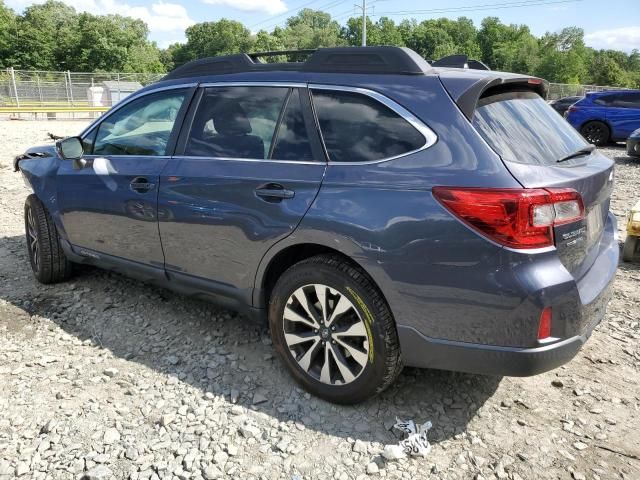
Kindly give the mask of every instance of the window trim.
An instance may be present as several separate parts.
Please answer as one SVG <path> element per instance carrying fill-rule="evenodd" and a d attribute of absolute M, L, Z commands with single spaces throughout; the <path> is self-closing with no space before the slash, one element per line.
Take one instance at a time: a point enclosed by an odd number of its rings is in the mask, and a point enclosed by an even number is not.
<path fill-rule="evenodd" d="M 327 154 L 328 164 L 352 166 L 376 164 L 393 160 L 417 153 L 434 145 L 438 139 L 437 134 L 426 125 L 408 110 L 402 106 L 381 93 L 365 88 L 340 85 L 322 84 L 309 83 L 308 88 L 311 93 L 315 90 L 320 90 L 339 91 L 362 94 L 371 98 L 384 105 L 406 121 L 418 131 L 425 138 L 425 143 L 419 148 L 397 155 L 380 159 L 358 162 L 336 162 L 331 160 L 328 154 L 322 133 L 314 106 L 314 113 L 318 130 L 321 137 L 323 146 Z"/>
<path fill-rule="evenodd" d="M 185 111 L 181 118 L 180 130 L 176 131 L 173 153 L 162 157 L 170 158 L 206 159 L 208 157 L 186 156 L 179 153 L 185 122 L 191 120 L 193 103 L 198 104 L 200 99 L 195 97 L 207 87 L 276 87 L 305 89 L 308 93 L 311 109 L 316 128 L 316 135 L 309 131 L 309 135 L 313 150 L 313 138 L 318 137 L 324 154 L 324 160 L 303 161 L 266 159 L 218 158 L 222 160 L 230 160 L 250 162 L 268 162 L 288 164 L 309 164 L 313 165 L 329 163 L 336 165 L 352 166 L 382 163 L 417 153 L 433 146 L 438 140 L 437 134 L 417 117 L 404 107 L 379 92 L 365 88 L 336 84 L 276 81 L 223 81 L 219 82 L 192 82 L 175 84 L 136 92 L 122 100 L 84 129 L 79 136 L 84 139 L 89 134 L 102 122 L 129 103 L 145 96 L 167 90 L 178 89 L 192 89 L 187 94 L 183 107 Z M 417 149 L 394 156 L 382 159 L 360 162 L 332 162 L 327 153 L 312 99 L 312 92 L 314 90 L 324 90 L 341 91 L 361 94 L 370 97 L 386 106 L 412 125 L 425 139 L 425 144 Z M 94 157 L 93 153 L 87 157 Z"/>
<path fill-rule="evenodd" d="M 320 158 L 312 160 L 281 160 L 268 158 L 262 159 L 241 158 L 233 157 L 208 157 L 189 155 L 184 155 L 187 140 L 191 130 L 192 124 L 203 96 L 205 89 L 210 88 L 245 87 L 268 87 L 294 89 L 304 90 L 308 91 L 307 83 L 295 82 L 286 82 L 252 81 L 244 82 L 223 81 L 219 82 L 206 82 L 200 83 L 188 112 L 183 120 L 182 129 L 176 143 L 176 148 L 172 157 L 174 159 L 181 159 L 209 161 L 213 159 L 223 161 L 257 162 L 266 163 L 264 162 L 296 165 L 326 165 L 327 162 L 324 150 L 324 146 L 322 143 L 323 150 Z M 317 128 L 315 132 L 309 130 L 309 126 L 306 124 L 313 155 L 321 152 L 315 152 L 314 147 L 314 137 L 319 137 L 319 132 Z M 300 92 L 303 112 L 304 117 L 305 107 L 302 91 Z M 279 116 L 274 132 L 278 130 L 280 126 L 281 116 Z M 290 94 L 288 91 L 287 96 L 287 101 Z M 305 124 L 307 120 L 305 116 Z"/>

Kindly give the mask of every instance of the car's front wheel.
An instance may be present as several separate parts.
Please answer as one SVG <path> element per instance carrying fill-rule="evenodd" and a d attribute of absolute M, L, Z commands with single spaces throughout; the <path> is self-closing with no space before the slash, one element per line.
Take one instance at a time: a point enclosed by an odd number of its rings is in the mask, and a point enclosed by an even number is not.
<path fill-rule="evenodd" d="M 605 144 L 609 141 L 610 133 L 608 126 L 604 123 L 599 121 L 590 121 L 583 125 L 581 129 L 581 134 L 588 142 L 593 144 L 597 146 L 601 146 Z"/>
<path fill-rule="evenodd" d="M 324 255 L 310 258 L 293 265 L 280 277 L 272 292 L 269 308 L 269 322 L 274 345 L 279 355 L 294 378 L 311 393 L 332 402 L 350 404 L 362 401 L 382 391 L 393 382 L 402 368 L 397 334 L 394 321 L 388 306 L 378 289 L 363 272 L 336 256 Z"/>
<path fill-rule="evenodd" d="M 49 213 L 37 196 L 32 194 L 25 201 L 25 226 L 28 254 L 32 270 L 37 280 L 42 283 L 47 284 L 59 282 L 68 278 L 71 273 L 71 264 L 65 255 L 60 245 L 57 229 Z"/>

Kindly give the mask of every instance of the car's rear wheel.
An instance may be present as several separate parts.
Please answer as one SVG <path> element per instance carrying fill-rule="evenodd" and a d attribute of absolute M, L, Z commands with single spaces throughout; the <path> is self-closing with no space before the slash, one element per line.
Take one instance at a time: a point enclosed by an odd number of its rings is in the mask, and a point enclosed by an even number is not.
<path fill-rule="evenodd" d="M 593 144 L 597 146 L 601 146 L 605 144 L 609 141 L 610 136 L 610 132 L 608 126 L 602 122 L 598 121 L 590 121 L 583 125 L 581 129 L 581 134 L 588 142 Z"/>
<path fill-rule="evenodd" d="M 28 254 L 32 270 L 37 280 L 42 283 L 47 284 L 59 282 L 68 278 L 71 273 L 71 264 L 61 248 L 57 230 L 51 216 L 37 196 L 32 194 L 25 201 L 25 226 Z"/>
<path fill-rule="evenodd" d="M 322 255 L 299 262 L 284 272 L 276 284 L 271 295 L 269 309 L 269 322 L 274 345 L 278 353 L 295 380 L 311 393 L 332 402 L 347 404 L 357 403 L 379 393 L 392 383 L 402 368 L 398 339 L 394 321 L 388 306 L 378 289 L 363 272 L 336 256 Z"/>

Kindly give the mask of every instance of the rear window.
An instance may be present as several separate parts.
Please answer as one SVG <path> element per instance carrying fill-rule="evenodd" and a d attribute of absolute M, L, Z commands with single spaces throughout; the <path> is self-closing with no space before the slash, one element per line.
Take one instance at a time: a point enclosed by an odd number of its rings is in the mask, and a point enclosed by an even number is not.
<path fill-rule="evenodd" d="M 481 98 L 478 103 L 472 122 L 476 129 L 493 149 L 501 156 L 503 160 L 535 165 L 546 165 L 555 164 L 557 160 L 574 152 L 588 145 L 577 131 L 551 108 L 538 94 L 528 91 L 515 91 L 502 93 Z"/>

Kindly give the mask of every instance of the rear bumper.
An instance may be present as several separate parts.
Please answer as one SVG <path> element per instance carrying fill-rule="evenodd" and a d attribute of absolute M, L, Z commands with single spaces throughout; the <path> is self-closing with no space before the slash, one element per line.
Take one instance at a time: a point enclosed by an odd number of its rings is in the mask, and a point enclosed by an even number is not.
<path fill-rule="evenodd" d="M 597 259 L 580 282 L 574 283 L 576 306 L 563 311 L 563 295 L 556 298 L 557 303 L 549 296 L 550 303 L 545 304 L 554 308 L 554 319 L 558 313 L 558 329 L 552 331 L 559 340 L 549 344 L 524 346 L 505 346 L 432 338 L 424 335 L 411 326 L 398 325 L 398 332 L 404 364 L 413 367 L 439 369 L 481 374 L 508 376 L 530 376 L 554 369 L 570 361 L 578 352 L 604 317 L 612 294 L 614 280 L 619 258 L 619 247 L 615 233 L 617 229 L 614 217 L 610 213 L 606 230 Z M 549 287 L 543 292 L 552 292 L 553 288 Z M 494 336 L 498 337 L 500 332 L 493 331 Z M 500 316 L 500 312 L 496 311 L 496 316 Z M 563 332 L 575 332 L 567 335 Z"/>
<path fill-rule="evenodd" d="M 398 326 L 398 333 L 402 348 L 403 362 L 408 366 L 456 371 L 479 374 L 522 377 L 534 375 L 554 369 L 570 361 L 578 352 L 591 335 L 595 325 L 582 335 L 572 337 L 552 344 L 534 348 L 501 347 L 433 339 L 424 336 L 410 327 Z"/>

